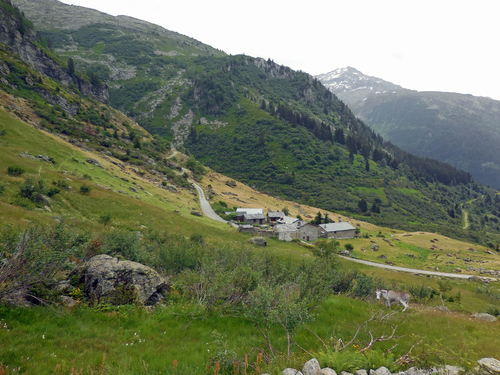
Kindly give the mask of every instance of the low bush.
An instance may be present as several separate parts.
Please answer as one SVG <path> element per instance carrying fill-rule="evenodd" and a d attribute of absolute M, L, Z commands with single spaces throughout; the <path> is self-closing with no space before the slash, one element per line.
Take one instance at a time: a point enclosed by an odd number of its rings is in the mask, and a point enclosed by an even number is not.
<path fill-rule="evenodd" d="M 81 185 L 81 186 L 79 190 L 82 195 L 89 195 L 91 191 L 91 187 L 85 184 Z"/>
<path fill-rule="evenodd" d="M 19 176 L 23 174 L 25 172 L 21 167 L 17 166 L 9 166 L 7 170 L 7 174 L 13 176 Z"/>

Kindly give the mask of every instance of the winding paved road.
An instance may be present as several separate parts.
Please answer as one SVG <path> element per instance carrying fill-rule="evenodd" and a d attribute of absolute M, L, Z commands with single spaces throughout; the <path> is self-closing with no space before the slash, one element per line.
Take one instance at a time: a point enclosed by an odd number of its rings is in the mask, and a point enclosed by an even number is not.
<path fill-rule="evenodd" d="M 351 261 L 371 266 L 388 269 L 399 271 L 412 273 L 417 274 L 429 275 L 447 277 L 464 279 L 468 279 L 474 275 L 463 274 L 457 273 L 447 273 L 443 272 L 422 270 L 416 269 L 406 268 L 377 263 L 353 258 L 339 255 L 342 258 Z M 493 281 L 497 281 L 498 279 L 491 277 L 487 277 L 481 276 L 481 278 L 487 279 Z"/>
<path fill-rule="evenodd" d="M 190 181 L 197 191 L 198 193 L 201 208 L 204 214 L 211 219 L 226 223 L 227 223 L 227 221 L 221 218 L 212 208 L 209 202 L 206 200 L 204 192 L 202 188 L 198 185 L 192 181 L 190 179 Z"/>

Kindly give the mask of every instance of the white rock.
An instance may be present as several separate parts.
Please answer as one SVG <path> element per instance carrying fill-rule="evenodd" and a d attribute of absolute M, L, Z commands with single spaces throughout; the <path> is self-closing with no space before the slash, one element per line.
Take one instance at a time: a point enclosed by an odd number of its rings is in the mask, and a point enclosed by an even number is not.
<path fill-rule="evenodd" d="M 484 358 L 479 360 L 478 363 L 480 367 L 488 373 L 494 375 L 500 374 L 500 361 L 497 359 L 493 358 L 489 357 L 491 358 Z"/>
<path fill-rule="evenodd" d="M 302 371 L 303 375 L 318 375 L 321 368 L 319 363 L 317 359 L 313 358 L 304 364 Z"/>

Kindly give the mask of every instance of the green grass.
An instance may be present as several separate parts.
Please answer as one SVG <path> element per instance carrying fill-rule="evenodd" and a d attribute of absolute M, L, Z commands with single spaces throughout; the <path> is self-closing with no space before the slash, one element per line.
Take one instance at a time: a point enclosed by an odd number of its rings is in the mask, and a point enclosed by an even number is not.
<path fill-rule="evenodd" d="M 31 309 L 0 307 L 0 366 L 21 367 L 21 372 L 42 374 L 57 373 L 70 373 L 72 368 L 88 373 L 133 374 L 170 374 L 175 360 L 178 364 L 176 373 L 193 374 L 213 373 L 213 367 L 207 369 L 213 353 L 218 350 L 211 334 L 215 329 L 226 337 L 228 350 L 235 350 L 240 361 L 250 352 L 250 362 L 255 361 L 256 351 L 251 349 L 264 347 L 260 333 L 237 309 L 204 311 L 190 300 L 172 297 L 168 305 L 150 311 L 132 306 L 117 308 L 101 307 L 94 309 L 79 307 L 72 311 L 61 308 L 37 307 Z M 185 189 L 176 194 L 160 189 L 130 172 L 126 173 L 96 154 L 86 153 L 63 142 L 59 139 L 28 126 L 0 110 L 0 125 L 5 134 L 0 137 L 0 185 L 4 186 L 0 199 L 0 218 L 3 222 L 24 227 L 32 223 L 50 224 L 55 216 L 61 216 L 70 227 L 89 231 L 95 236 L 103 236 L 115 229 L 141 231 L 151 236 L 159 232 L 186 237 L 199 233 L 211 247 L 221 249 L 231 245 L 237 250 L 247 245 L 249 235 L 240 234 L 227 225 L 189 215 L 191 209 L 198 207 L 197 198 Z M 426 309 L 441 302 L 437 299 L 414 302 L 407 315 L 399 313 L 401 307 L 393 307 L 394 317 L 369 327 L 350 350 L 346 357 L 360 358 L 358 351 L 366 342 L 369 332 L 378 335 L 390 333 L 391 327 L 398 323 L 398 346 L 393 351 L 395 358 L 406 353 L 412 345 L 421 342 L 413 352 L 423 364 L 449 363 L 465 365 L 481 357 L 500 355 L 495 340 L 499 333 L 498 324 L 487 324 L 470 320 L 468 312 L 484 312 L 497 303 L 498 285 L 484 286 L 480 284 L 452 282 L 451 295 L 461 292 L 461 302 L 445 303 L 455 312 L 449 315 Z M 372 298 L 362 301 L 343 296 L 330 296 L 315 309 L 316 319 L 307 325 L 327 343 L 327 348 L 305 328 L 299 328 L 296 338 L 297 342 L 315 355 L 323 352 L 330 359 L 334 344 L 340 337 L 345 343 L 353 336 L 358 326 L 383 307 Z M 65 181 L 70 188 L 54 196 L 50 213 L 39 207 L 22 207 L 15 195 L 26 176 L 41 177 L 50 185 L 53 181 Z M 274 255 L 284 268 L 307 265 L 312 256 L 311 250 L 296 244 L 269 239 L 267 248 L 250 248 L 256 256 Z M 423 285 L 436 290 L 439 286 L 435 279 L 368 268 L 339 261 L 343 270 L 359 269 L 395 290 Z M 414 252 L 424 257 L 418 259 L 419 264 L 429 266 L 430 250 L 420 244 L 429 245 L 429 237 L 419 239 L 414 242 L 389 246 L 379 237 L 376 241 L 399 256 L 405 252 Z M 283 355 L 261 369 L 276 373 L 287 365 L 299 367 L 308 356 L 295 346 L 293 358 L 288 359 Z M 286 334 L 278 324 L 271 331 L 273 343 L 282 354 L 286 348 Z M 56 161 L 55 165 L 16 156 L 25 151 L 33 155 L 48 155 Z M 19 166 L 26 171 L 20 176 L 8 176 L 8 166 Z M 371 239 L 348 240 L 358 249 L 369 244 Z M 374 351 L 369 364 L 381 363 L 387 359 Z M 90 157 L 98 159 L 103 168 L 93 166 L 85 162 Z M 396 343 L 381 343 L 376 350 L 386 351 Z M 98 221 L 102 215 L 110 215 L 110 223 L 106 226 Z M 80 194 L 79 190 L 83 183 L 91 187 L 89 194 Z M 454 246 L 440 237 L 439 246 Z M 96 184 L 127 192 L 122 194 L 101 187 Z M 287 158 L 284 151 L 277 159 L 283 162 Z M 137 193 L 131 191 L 130 187 L 138 188 Z M 148 247 L 141 248 L 146 255 Z M 362 170 L 363 164 L 355 161 Z"/>
<path fill-rule="evenodd" d="M 223 224 L 212 221 L 205 217 L 195 219 L 199 224 L 197 228 L 192 227 L 193 220 L 189 216 L 190 208 L 198 206 L 197 200 L 186 191 L 182 190 L 177 194 L 168 192 L 148 183 L 133 175 L 123 173 L 119 168 L 93 154 L 83 152 L 70 146 L 61 140 L 31 127 L 11 117 L 4 110 L 0 110 L 0 121 L 7 134 L 0 139 L 0 184 L 5 187 L 0 197 L 0 203 L 8 206 L 0 214 L 2 221 L 12 223 L 17 222 L 26 224 L 34 219 L 50 223 L 52 215 L 60 215 L 77 225 L 92 228 L 101 227 L 96 222 L 99 217 L 106 214 L 111 216 L 113 226 L 124 228 L 163 230 L 190 235 L 196 231 L 211 237 L 214 229 L 219 233 L 228 231 L 229 227 Z M 52 213 L 24 209 L 16 204 L 19 185 L 29 176 L 41 178 L 50 186 L 52 182 L 63 181 L 69 186 L 71 190 L 64 189 L 53 197 Z M 32 155 L 48 155 L 56 161 L 54 165 L 42 161 L 18 157 L 21 152 L 27 152 Z M 20 166 L 25 172 L 20 176 L 10 176 L 6 174 L 9 166 Z M 89 157 L 99 159 L 104 168 L 99 168 L 85 162 Z M 80 187 L 85 184 L 91 187 L 90 194 L 79 194 Z M 130 191 L 130 187 L 136 188 L 137 192 Z M 108 190 L 95 184 L 113 189 Z M 119 189 L 127 194 L 117 193 Z M 174 213 L 175 209 L 181 212 Z M 127 183 L 122 178 L 128 179 Z"/>
<path fill-rule="evenodd" d="M 196 306 L 187 304 L 155 308 L 151 311 L 132 307 L 92 309 L 81 307 L 73 311 L 53 310 L 45 308 L 15 309 L 0 307 L 0 321 L 8 327 L 0 329 L 0 362 L 11 367 L 21 367 L 21 372 L 43 374 L 58 373 L 68 373 L 71 368 L 84 369 L 84 373 L 97 372 L 119 374 L 171 374 L 174 360 L 178 361 L 177 374 L 204 374 L 213 372 L 207 369 L 211 357 L 218 349 L 211 334 L 215 330 L 225 336 L 228 350 L 235 350 L 240 360 L 255 347 L 262 347 L 261 337 L 257 329 L 244 319 L 216 314 L 198 314 Z M 392 347 L 391 357 L 396 359 L 407 353 L 414 344 L 412 355 L 419 365 L 442 363 L 471 367 L 476 360 L 487 356 L 498 357 L 500 353 L 496 340 L 499 333 L 498 324 L 483 323 L 470 319 L 467 314 L 432 311 L 414 305 L 406 314 L 400 314 L 400 307 L 393 307 L 392 312 L 385 320 L 369 323 L 348 350 L 354 358 L 364 357 L 356 352 L 368 344 L 370 332 L 376 337 L 390 334 L 393 327 L 398 326 L 396 333 L 399 338 L 376 344 L 369 353 L 382 352 Z M 295 341 L 321 358 L 331 358 L 338 338 L 347 343 L 353 336 L 358 326 L 380 310 L 385 314 L 390 312 L 374 300 L 365 302 L 337 295 L 324 301 L 316 311 L 316 320 L 307 326 L 327 343 L 326 348 L 310 331 L 300 328 Z M 296 346 L 296 356 L 289 360 L 282 358 L 267 367 L 296 365 L 306 357 Z M 285 350 L 285 333 L 278 327 L 274 327 L 272 334 L 273 343 L 280 352 Z M 376 364 L 382 359 L 373 358 L 371 363 Z M 252 361 L 256 356 L 250 355 Z"/>

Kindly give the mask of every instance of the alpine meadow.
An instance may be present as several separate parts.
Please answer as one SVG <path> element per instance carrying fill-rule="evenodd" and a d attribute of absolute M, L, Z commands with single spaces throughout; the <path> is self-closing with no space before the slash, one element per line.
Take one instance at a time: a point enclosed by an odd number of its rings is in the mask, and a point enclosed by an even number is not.
<path fill-rule="evenodd" d="M 350 108 L 313 76 L 264 59 L 243 55 L 233 56 L 191 38 L 132 17 L 110 15 L 52 0 L 0 0 L 0 374 L 252 374 L 311 373 L 370 372 L 460 371 L 477 374 L 486 369 L 483 359 L 500 358 L 498 343 L 500 306 L 500 192 L 475 181 L 471 174 L 443 162 L 416 156 L 389 142 L 354 115 Z M 377 301 L 375 291 L 380 289 L 409 293 L 409 307 Z M 349 236 L 327 231 L 331 224 L 340 224 L 351 230 Z M 321 363 L 322 372 L 307 369 L 313 357 Z M 205 196 L 215 213 L 204 208 Z"/>

